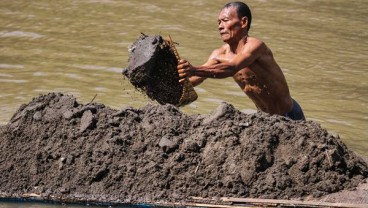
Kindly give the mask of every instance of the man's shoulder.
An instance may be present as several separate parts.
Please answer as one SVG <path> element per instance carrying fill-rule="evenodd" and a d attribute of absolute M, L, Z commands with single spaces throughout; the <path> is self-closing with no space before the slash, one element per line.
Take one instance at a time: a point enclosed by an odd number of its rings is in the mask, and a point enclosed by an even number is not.
<path fill-rule="evenodd" d="M 267 48 L 267 47 L 265 43 L 261 40 L 257 38 L 252 37 L 248 37 L 246 44 L 246 47 L 243 49 L 246 51 L 256 51 L 260 52 L 265 51 L 263 50 Z"/>
<path fill-rule="evenodd" d="M 264 45 L 264 42 L 261 40 L 257 38 L 253 37 L 248 37 L 247 42 L 248 43 L 252 45 L 256 45 L 261 46 L 259 45 Z"/>
<path fill-rule="evenodd" d="M 213 53 L 218 54 L 225 54 L 229 47 L 227 44 L 225 44 L 223 45 L 218 48 L 214 49 Z"/>
<path fill-rule="evenodd" d="M 227 52 L 230 48 L 228 44 L 223 44 L 223 45 L 216 49 L 215 50 L 220 53 L 226 53 L 226 50 Z"/>

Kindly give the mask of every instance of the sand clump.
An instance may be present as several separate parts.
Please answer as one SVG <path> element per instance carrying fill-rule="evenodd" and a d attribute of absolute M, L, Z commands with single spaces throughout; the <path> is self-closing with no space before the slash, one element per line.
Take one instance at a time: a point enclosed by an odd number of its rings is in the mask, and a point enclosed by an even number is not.
<path fill-rule="evenodd" d="M 129 53 L 128 66 L 121 72 L 130 82 L 134 87 L 147 95 L 151 99 L 156 101 L 161 104 L 172 104 L 176 106 L 184 106 L 196 100 L 198 96 L 189 80 L 185 80 L 183 83 L 179 83 L 179 75 L 177 69 L 179 55 L 175 48 L 174 44 L 171 39 L 167 40 L 159 35 L 152 35 L 150 36 L 143 34 L 129 47 Z"/>
<path fill-rule="evenodd" d="M 347 148 L 339 138 L 330 134 L 318 124 L 312 121 L 294 121 L 278 116 L 270 116 L 264 113 L 246 114 L 242 113 L 229 104 L 223 103 L 210 115 L 186 115 L 173 105 L 148 105 L 139 109 L 127 107 L 117 111 L 98 103 L 79 104 L 73 96 L 56 93 L 52 93 L 34 98 L 30 103 L 22 105 L 12 118 L 8 124 L 0 127 L 0 192 L 13 197 L 20 196 L 25 193 L 36 193 L 44 196 L 57 195 L 67 197 L 92 198 L 104 201 L 117 200 L 129 203 L 160 201 L 164 200 L 173 201 L 184 200 L 191 196 L 206 197 L 244 197 L 282 199 L 317 197 L 343 190 L 353 189 L 368 177 L 367 163 Z"/>

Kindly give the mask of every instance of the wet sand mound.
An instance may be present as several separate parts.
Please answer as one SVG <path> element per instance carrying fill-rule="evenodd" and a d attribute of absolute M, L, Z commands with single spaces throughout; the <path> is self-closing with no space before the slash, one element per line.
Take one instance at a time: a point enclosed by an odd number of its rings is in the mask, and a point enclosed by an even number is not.
<path fill-rule="evenodd" d="M 0 191 L 10 196 L 19 196 L 25 193 L 36 193 L 45 196 L 52 195 L 82 197 L 103 200 L 121 200 L 125 202 L 142 202 L 184 200 L 189 196 L 208 197 L 245 197 L 283 199 L 317 197 L 342 190 L 352 189 L 367 178 L 368 174 L 367 164 L 344 145 L 340 139 L 330 134 L 313 121 L 294 121 L 278 116 L 269 116 L 263 113 L 249 114 L 242 113 L 225 103 L 209 115 L 185 115 L 172 105 L 148 105 L 139 109 L 129 107 L 119 110 L 110 109 L 102 104 L 94 103 L 83 105 L 78 103 L 74 97 L 55 93 L 51 93 L 33 99 L 29 104 L 21 106 L 6 126 L 0 126 Z"/>

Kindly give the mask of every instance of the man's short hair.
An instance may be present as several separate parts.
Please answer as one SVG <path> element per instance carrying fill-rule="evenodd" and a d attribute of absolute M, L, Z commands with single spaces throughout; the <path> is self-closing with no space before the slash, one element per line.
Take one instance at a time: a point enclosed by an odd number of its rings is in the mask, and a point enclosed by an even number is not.
<path fill-rule="evenodd" d="M 249 8 L 245 3 L 241 2 L 232 2 L 225 4 L 223 8 L 235 7 L 237 12 L 238 18 L 240 19 L 245 16 L 248 20 L 248 24 L 247 29 L 249 31 L 251 25 L 252 17 L 251 12 Z"/>

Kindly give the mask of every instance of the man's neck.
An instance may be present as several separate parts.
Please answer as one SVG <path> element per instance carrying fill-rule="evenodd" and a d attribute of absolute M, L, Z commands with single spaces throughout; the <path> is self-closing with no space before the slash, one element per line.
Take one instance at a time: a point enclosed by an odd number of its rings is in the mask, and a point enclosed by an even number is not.
<path fill-rule="evenodd" d="M 247 42 L 248 36 L 248 34 L 246 34 L 242 36 L 239 40 L 228 43 L 230 47 L 230 49 L 232 53 L 236 54 L 240 51 L 241 51 L 244 46 Z"/>

